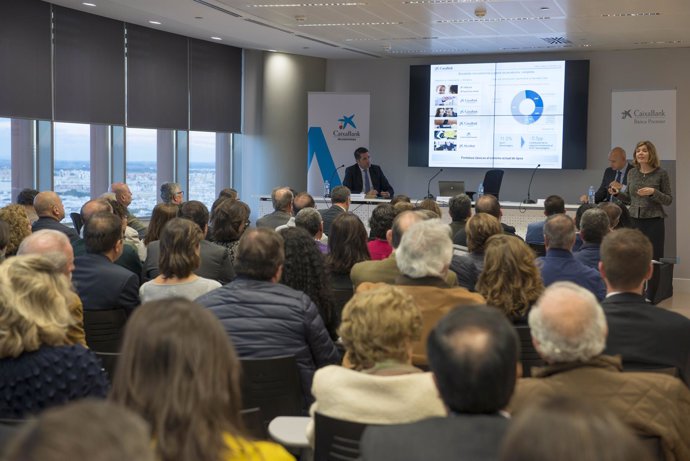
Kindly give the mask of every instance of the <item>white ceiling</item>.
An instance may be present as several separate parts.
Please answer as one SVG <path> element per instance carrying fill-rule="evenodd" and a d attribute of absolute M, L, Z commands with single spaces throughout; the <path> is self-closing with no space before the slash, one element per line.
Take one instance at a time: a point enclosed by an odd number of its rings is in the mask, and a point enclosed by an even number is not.
<path fill-rule="evenodd" d="M 83 5 L 81 0 L 50 0 L 51 3 L 133 23 L 206 40 L 213 36 L 221 38 L 223 43 L 245 48 L 270 50 L 326 58 L 340 58 L 428 56 L 492 53 L 538 52 L 553 50 L 603 50 L 678 47 L 690 47 L 690 0 L 348 0 L 84 0 L 97 5 L 93 7 Z M 479 8 L 487 13 L 479 18 L 474 12 Z M 161 25 L 151 25 L 150 20 L 160 21 Z"/>

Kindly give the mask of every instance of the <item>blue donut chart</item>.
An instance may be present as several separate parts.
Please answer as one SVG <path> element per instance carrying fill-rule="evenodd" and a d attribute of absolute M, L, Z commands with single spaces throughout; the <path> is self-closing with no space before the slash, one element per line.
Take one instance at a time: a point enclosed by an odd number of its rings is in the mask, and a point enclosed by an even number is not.
<path fill-rule="evenodd" d="M 539 94 L 532 90 L 525 90 L 516 94 L 511 103 L 511 113 L 517 122 L 526 125 L 532 124 L 539 120 L 539 119 L 543 113 L 544 107 L 543 100 Z M 520 105 L 525 99 L 529 99 L 533 101 L 535 107 L 531 114 L 523 114 L 520 110 Z"/>

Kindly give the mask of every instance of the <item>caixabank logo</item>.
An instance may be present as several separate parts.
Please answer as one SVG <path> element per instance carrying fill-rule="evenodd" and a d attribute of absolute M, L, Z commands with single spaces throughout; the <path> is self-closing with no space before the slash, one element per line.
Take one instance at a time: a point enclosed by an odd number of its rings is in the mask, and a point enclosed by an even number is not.
<path fill-rule="evenodd" d="M 341 140 L 350 140 L 355 141 L 360 138 L 360 132 L 357 128 L 355 121 L 355 113 L 350 115 L 344 115 L 338 119 L 338 123 L 337 128 L 333 130 L 333 135 L 336 139 Z"/>
<path fill-rule="evenodd" d="M 664 109 L 654 108 L 648 109 L 624 109 L 621 113 L 620 117 L 623 121 L 629 119 L 635 124 L 662 124 L 666 123 L 666 114 Z"/>

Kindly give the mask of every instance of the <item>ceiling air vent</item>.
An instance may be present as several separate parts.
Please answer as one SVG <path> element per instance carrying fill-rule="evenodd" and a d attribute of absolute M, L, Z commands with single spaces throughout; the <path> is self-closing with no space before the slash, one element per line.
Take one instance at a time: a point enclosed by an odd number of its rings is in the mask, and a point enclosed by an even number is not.
<path fill-rule="evenodd" d="M 572 42 L 565 37 L 542 37 L 542 40 L 549 44 L 550 45 L 572 45 Z"/>
<path fill-rule="evenodd" d="M 245 18 L 245 21 L 258 25 L 275 30 L 285 33 L 290 34 L 294 34 L 293 32 L 288 30 L 277 27 L 252 19 Z"/>
<path fill-rule="evenodd" d="M 203 0 L 192 0 L 195 2 L 208 7 L 224 13 L 237 18 L 241 18 L 242 16 L 229 10 L 210 3 Z"/>

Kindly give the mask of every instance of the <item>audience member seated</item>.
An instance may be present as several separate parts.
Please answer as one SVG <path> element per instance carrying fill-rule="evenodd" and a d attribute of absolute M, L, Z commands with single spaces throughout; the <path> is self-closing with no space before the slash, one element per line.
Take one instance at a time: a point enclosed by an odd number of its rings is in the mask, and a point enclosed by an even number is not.
<path fill-rule="evenodd" d="M 140 287 L 139 292 L 142 302 L 175 297 L 180 297 L 192 300 L 222 285 L 217 281 L 200 277 L 193 272 L 200 266 L 200 243 L 203 238 L 202 232 L 194 222 L 181 218 L 172 218 L 164 227 L 159 240 L 160 248 L 159 265 L 160 275 Z"/>
<path fill-rule="evenodd" d="M 527 408 L 512 422 L 501 447 L 500 461 L 579 461 L 583 460 L 596 461 L 652 461 L 652 458 L 630 428 L 624 424 L 608 409 L 584 400 L 561 396 L 557 396 L 539 402 Z"/>
<path fill-rule="evenodd" d="M 445 416 L 446 412 L 430 373 L 425 373 L 411 364 L 411 344 L 420 338 L 422 324 L 421 313 L 411 297 L 394 287 L 383 286 L 377 289 L 355 295 L 345 307 L 339 332 L 346 350 L 344 366 L 327 366 L 315 372 L 312 390 L 315 400 L 310 410 L 312 417 L 317 412 L 333 418 L 367 424 L 391 424 L 412 422 L 435 416 Z M 307 428 L 307 436 L 313 445 L 313 420 Z"/>
<path fill-rule="evenodd" d="M 289 355 L 295 355 L 300 372 L 306 411 L 311 401 L 311 386 L 313 374 L 317 368 L 340 362 L 340 357 L 326 329 L 316 306 L 306 294 L 279 283 L 284 263 L 284 241 L 273 229 L 259 228 L 246 231 L 239 242 L 236 264 L 237 278 L 230 283 L 197 299 L 200 304 L 209 308 L 220 320 L 235 346 L 240 358 L 265 358 Z"/>
<path fill-rule="evenodd" d="M 535 262 L 535 254 L 526 243 L 506 235 L 499 234 L 491 237 L 487 240 L 484 255 L 484 265 L 477 284 L 477 290 L 486 300 L 487 304 L 501 309 L 513 324 L 526 324 L 529 310 L 543 292 L 544 288 L 541 276 Z"/>
<path fill-rule="evenodd" d="M 575 259 L 570 250 L 575 242 L 575 227 L 572 218 L 564 214 L 557 214 L 548 218 L 544 227 L 545 237 L 546 256 L 538 258 L 538 262 L 544 284 L 547 287 L 556 281 L 570 281 L 589 290 L 600 300 L 604 299 L 606 292 L 604 283 L 600 275 L 596 270 L 586 266 Z"/>
<path fill-rule="evenodd" d="M 468 220 L 465 233 L 467 246 L 469 253 L 463 254 L 454 254 L 452 258 L 450 268 L 457 276 L 459 286 L 463 287 L 471 291 L 476 291 L 475 287 L 484 266 L 484 253 L 486 242 L 490 236 L 504 233 L 499 221 L 491 215 L 485 213 L 475 214 L 475 215 Z"/>
<path fill-rule="evenodd" d="M 0 220 L 0 264 L 5 260 L 5 255 L 10 239 L 10 226 L 4 221 Z"/>
<path fill-rule="evenodd" d="M 175 205 L 181 205 L 184 200 L 184 191 L 182 191 L 181 187 L 178 183 L 170 182 L 166 182 L 161 185 L 160 192 L 160 198 L 164 204 Z"/>
<path fill-rule="evenodd" d="M 64 206 L 59 196 L 54 191 L 39 192 L 34 199 L 34 206 L 38 218 L 31 226 L 32 232 L 45 229 L 50 229 L 57 230 L 66 234 L 71 242 L 79 238 L 75 229 L 66 226 L 60 223 L 65 217 L 65 211 Z"/>
<path fill-rule="evenodd" d="M 234 265 L 240 238 L 248 227 L 250 223 L 249 219 L 251 212 L 249 207 L 246 203 L 239 201 L 225 200 L 217 207 L 212 223 L 212 234 L 210 240 L 215 244 L 225 247 L 228 260 Z"/>
<path fill-rule="evenodd" d="M 20 244 L 27 236 L 31 234 L 32 230 L 31 224 L 23 206 L 11 204 L 0 209 L 0 221 L 4 221 L 9 227 L 9 236 L 7 244 L 5 248 L 5 256 L 14 256 L 16 253 Z"/>
<path fill-rule="evenodd" d="M 452 311 L 440 321 L 429 337 L 428 344 L 429 362 L 439 394 L 448 410 L 448 416 L 428 419 L 405 425 L 370 427 L 365 431 L 361 440 L 362 460 L 390 461 L 401 461 L 414 460 L 441 461 L 462 459 L 473 460 L 497 460 L 501 442 L 509 426 L 509 420 L 503 410 L 508 405 L 515 386 L 519 357 L 519 341 L 515 330 L 500 312 L 493 307 L 481 306 L 467 306 Z"/>
<path fill-rule="evenodd" d="M 71 344 L 67 337 L 67 330 L 73 320 L 68 308 L 69 281 L 58 267 L 65 264 L 64 258 L 54 254 L 50 259 L 40 255 L 29 255 L 12 257 L 0 266 L 0 418 L 23 419 L 46 408 L 89 396 L 105 397 L 108 389 L 107 379 L 95 354 L 80 344 Z"/>
<path fill-rule="evenodd" d="M 139 305 L 139 277 L 130 271 L 113 263 L 122 253 L 124 244 L 123 237 L 122 222 L 118 216 L 107 212 L 100 212 L 93 215 L 86 223 L 84 229 L 84 238 L 86 250 L 86 254 L 75 258 L 75 269 L 73 273 L 73 282 L 82 301 L 85 310 L 97 310 L 123 308 L 129 312 Z"/>
<path fill-rule="evenodd" d="M 431 219 L 430 213 L 421 211 L 404 211 L 396 216 L 393 222 L 392 228 L 386 233 L 386 238 L 394 250 L 388 258 L 378 261 L 365 261 L 354 265 L 350 273 L 350 278 L 355 289 L 363 282 L 370 282 L 375 283 L 379 282 L 391 284 L 395 283 L 396 278 L 401 275 L 396 262 L 396 255 L 395 250 L 399 245 L 405 231 L 411 226 L 416 223 L 426 219 Z M 457 286 L 457 278 L 454 272 L 449 271 L 446 279 L 446 283 L 451 286 Z"/>
<path fill-rule="evenodd" d="M 283 268 L 280 283 L 305 293 L 316 306 L 327 330 L 334 341 L 338 339 L 336 331 L 338 324 L 338 316 L 335 311 L 334 302 L 329 272 L 326 267 L 326 262 L 314 243 L 314 239 L 304 230 L 298 227 L 284 228 L 279 233 L 284 241 L 285 262 Z M 319 217 L 317 210 L 311 209 Z"/>
<path fill-rule="evenodd" d="M 236 278 L 229 252 L 226 248 L 206 240 L 208 229 L 209 213 L 205 205 L 199 201 L 191 200 L 183 204 L 180 208 L 179 217 L 190 220 L 198 226 L 202 233 L 202 239 L 200 243 L 200 265 L 192 272 L 200 277 L 217 281 L 222 285 Z M 145 278 L 152 279 L 160 275 L 158 264 L 160 253 L 160 240 L 155 240 L 148 245 L 147 258 L 144 266 Z"/>
<path fill-rule="evenodd" d="M 124 236 L 124 241 L 125 245 L 130 246 L 135 249 L 138 255 L 139 259 L 142 263 L 146 260 L 147 250 L 146 246 L 143 241 L 139 237 L 139 233 L 133 228 L 129 226 L 128 215 L 127 209 L 120 203 L 116 200 L 112 199 L 107 199 L 112 209 L 114 214 L 121 218 L 125 227 Z"/>
<path fill-rule="evenodd" d="M 449 214 L 452 220 L 450 224 L 451 231 L 451 235 L 454 244 L 466 247 L 467 245 L 465 229 L 466 222 L 470 218 L 472 209 L 471 200 L 465 193 L 452 197 L 449 201 Z"/>
<path fill-rule="evenodd" d="M 255 225 L 260 228 L 263 227 L 273 229 L 286 224 L 292 218 L 292 210 L 293 194 L 289 187 L 278 187 L 273 190 L 271 196 L 274 212 L 266 215 L 258 219 Z"/>
<path fill-rule="evenodd" d="M 652 277 L 652 247 L 648 238 L 638 230 L 623 229 L 612 232 L 605 237 L 601 247 L 601 257 L 600 270 L 606 284 L 608 296 L 602 303 L 609 330 L 605 353 L 612 355 L 622 355 L 623 363 L 630 362 L 652 368 L 675 367 L 679 369 L 681 378 L 690 386 L 690 320 L 684 316 L 648 303 L 643 295 L 646 281 Z"/>
<path fill-rule="evenodd" d="M 124 183 L 113 183 L 110 187 L 110 192 L 114 193 L 116 201 L 122 205 L 125 209 L 128 226 L 132 228 L 137 232 L 139 237 L 142 238 L 146 235 L 147 226 L 130 212 L 128 208 L 132 201 L 133 196 L 128 185 Z"/>
<path fill-rule="evenodd" d="M 677 378 L 659 373 L 622 373 L 621 358 L 601 354 L 606 346 L 607 326 L 603 310 L 590 292 L 570 282 L 561 282 L 548 287 L 529 313 L 529 323 L 535 349 L 548 365 L 544 368 L 532 370 L 532 378 L 521 378 L 510 406 L 511 412 L 517 415 L 540 399 L 556 396 L 572 396 L 581 398 L 595 405 L 607 408 L 641 435 L 660 438 L 666 460 L 679 460 L 690 459 L 690 390 Z"/>
<path fill-rule="evenodd" d="M 188 300 L 176 298 L 169 300 L 160 300 L 142 305 L 129 320 L 125 333 L 122 352 L 118 361 L 110 400 L 133 411 L 143 417 L 151 427 L 151 443 L 158 461 L 187 461 L 210 460 L 216 461 L 271 460 L 281 461 L 293 459 L 283 448 L 276 444 L 251 440 L 245 432 L 240 413 L 242 407 L 240 391 L 240 363 L 231 342 L 218 321 L 209 311 Z"/>
<path fill-rule="evenodd" d="M 367 244 L 371 260 L 382 260 L 388 258 L 393 251 L 392 247 L 386 238 L 387 232 L 391 229 L 396 213 L 394 207 L 389 204 L 385 203 L 377 206 L 373 211 L 369 222 L 371 239 Z"/>
<path fill-rule="evenodd" d="M 351 213 L 342 213 L 333 220 L 329 237 L 329 252 L 326 256 L 327 266 L 331 274 L 333 288 L 337 290 L 344 290 L 352 287 L 349 274 L 355 264 L 370 260 L 367 244 L 367 236 L 365 227 L 359 218 Z"/>
<path fill-rule="evenodd" d="M 321 254 L 327 254 L 329 251 L 328 245 L 322 241 L 324 236 L 323 227 L 323 222 L 321 214 L 315 208 L 307 207 L 298 212 L 295 218 L 295 226 L 306 231 L 312 238 L 314 244 Z"/>
<path fill-rule="evenodd" d="M 580 228 L 580 236 L 583 242 L 579 250 L 574 253 L 574 258 L 586 266 L 596 270 L 598 270 L 600 258 L 600 246 L 603 239 L 610 230 L 611 226 L 608 215 L 604 210 L 598 208 L 594 208 L 584 212 L 581 219 Z"/>
<path fill-rule="evenodd" d="M 235 200 L 239 200 L 239 196 L 237 190 L 233 188 L 225 188 L 221 190 L 219 194 L 219 198 L 223 197 L 226 198 L 230 198 Z"/>
<path fill-rule="evenodd" d="M 176 204 L 160 203 L 153 208 L 146 236 L 144 242 L 147 247 L 151 242 L 159 240 L 161 231 L 166 223 L 172 219 L 179 216 L 180 207 Z"/>
<path fill-rule="evenodd" d="M 332 206 L 325 210 L 319 210 L 322 216 L 323 220 L 324 233 L 330 238 L 330 228 L 333 220 L 341 214 L 348 211 L 350 204 L 351 194 L 349 189 L 344 186 L 336 186 L 331 193 L 331 200 Z"/>
<path fill-rule="evenodd" d="M 399 201 L 393 205 L 396 213 L 396 215 L 401 213 L 405 211 L 411 211 L 415 210 L 415 206 L 413 205 L 409 202 L 403 201 Z"/>
<path fill-rule="evenodd" d="M 581 218 L 584 212 L 590 209 L 595 208 L 595 205 L 587 203 L 583 203 L 585 204 L 580 205 L 576 211 L 574 220 L 576 229 L 576 240 L 573 246 L 572 251 L 574 252 L 578 251 L 583 243 L 580 236 L 580 230 Z"/>
<path fill-rule="evenodd" d="M 309 193 L 305 192 L 301 192 L 296 194 L 293 200 L 292 205 L 292 215 L 286 224 L 276 227 L 275 230 L 279 231 L 287 227 L 295 227 L 295 220 L 297 215 L 302 209 L 309 208 L 316 209 L 316 204 L 313 197 Z"/>
<path fill-rule="evenodd" d="M 87 461 L 154 461 L 155 457 L 149 434 L 149 426 L 137 415 L 119 405 L 99 400 L 84 400 L 60 407 L 47 410 L 37 418 L 26 423 L 7 448 L 3 460 L 8 461 Z"/>
<path fill-rule="evenodd" d="M 446 281 L 453 250 L 453 246 L 447 226 L 438 219 L 432 219 L 415 223 L 404 233 L 399 247 L 396 251 L 397 257 L 396 262 L 401 274 L 395 281 L 395 285 L 405 293 L 412 296 L 422 313 L 423 327 L 421 339 L 413 342 L 413 363 L 417 365 L 427 365 L 426 340 L 429 333 L 443 316 L 455 307 L 462 305 L 481 304 L 485 298 L 462 287 L 451 288 Z M 365 282 L 358 287 L 357 293 L 379 287 L 384 284 L 374 284 Z"/>
<path fill-rule="evenodd" d="M 58 231 L 46 229 L 33 233 L 23 240 L 19 247 L 17 255 L 26 255 L 35 254 L 42 255 L 52 258 L 57 255 L 54 261 L 56 263 L 62 263 L 57 267 L 70 281 L 75 267 L 73 250 L 69 240 L 65 234 Z M 68 327 L 67 334 L 67 338 L 70 344 L 80 344 L 86 347 L 85 334 L 83 324 L 83 306 L 80 298 L 74 291 L 70 290 L 64 294 L 68 303 L 68 308 L 72 316 L 73 321 Z"/>
<path fill-rule="evenodd" d="M 222 195 L 218 195 L 220 196 L 214 201 L 210 210 L 210 216 L 208 221 L 209 223 L 209 227 L 206 238 L 209 240 L 213 232 L 212 229 L 212 224 L 215 219 L 215 214 L 216 210 L 220 204 L 227 200 L 235 201 L 240 199 L 238 198 L 234 198 Z"/>
<path fill-rule="evenodd" d="M 517 237 L 515 227 L 505 224 L 501 222 L 503 213 L 498 200 L 494 195 L 486 194 L 478 198 L 475 203 L 475 214 L 484 213 L 490 214 L 500 221 L 505 234 L 512 235 Z"/>
<path fill-rule="evenodd" d="M 38 216 L 33 205 L 34 200 L 39 191 L 34 189 L 28 188 L 23 188 L 18 194 L 16 198 L 16 203 L 24 207 L 27 215 L 31 223 L 35 222 L 38 218 Z"/>
<path fill-rule="evenodd" d="M 527 228 L 525 240 L 528 244 L 537 244 L 544 245 L 544 233 L 543 231 L 545 220 L 537 222 L 529 223 Z M 557 214 L 565 214 L 565 203 L 563 198 L 557 195 L 551 195 L 544 200 L 544 216 L 548 217 Z"/>
<path fill-rule="evenodd" d="M 403 194 L 399 194 L 397 195 L 396 195 L 391 199 L 390 204 L 394 206 L 399 203 L 410 203 L 411 205 L 411 200 L 409 196 Z"/>
<path fill-rule="evenodd" d="M 609 219 L 610 225 L 610 230 L 626 227 L 621 225 L 620 219 L 622 215 L 622 207 L 616 203 L 610 202 L 602 202 L 596 207 L 604 211 L 605 211 Z"/>
<path fill-rule="evenodd" d="M 442 217 L 441 210 L 438 204 L 435 200 L 431 199 L 424 199 L 419 202 L 415 208 L 416 209 L 427 210 L 433 212 L 436 218 L 441 219 Z"/>

